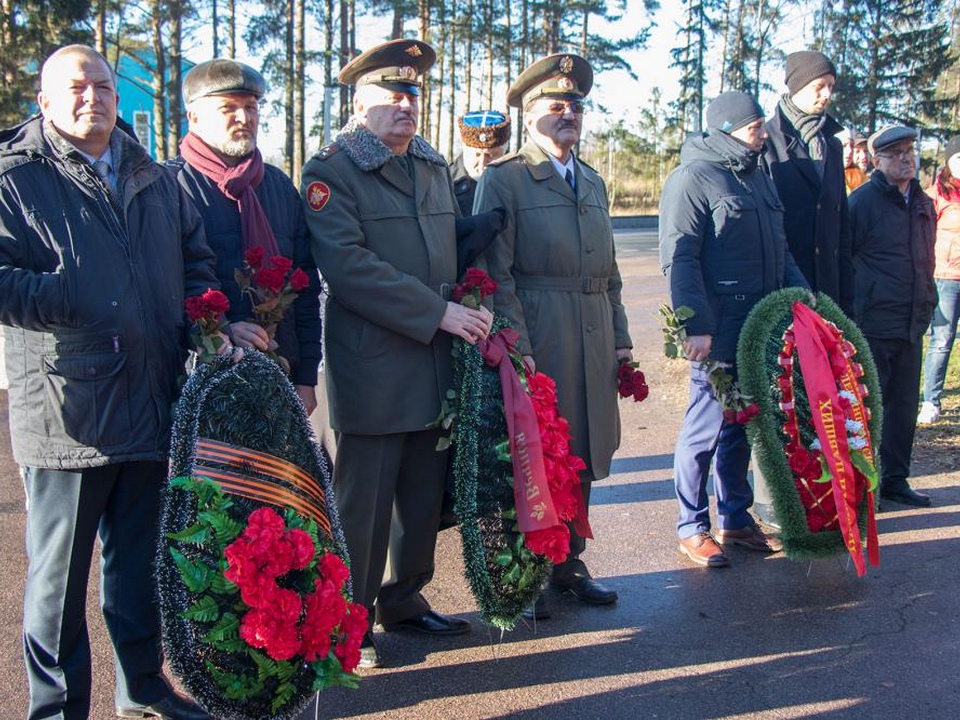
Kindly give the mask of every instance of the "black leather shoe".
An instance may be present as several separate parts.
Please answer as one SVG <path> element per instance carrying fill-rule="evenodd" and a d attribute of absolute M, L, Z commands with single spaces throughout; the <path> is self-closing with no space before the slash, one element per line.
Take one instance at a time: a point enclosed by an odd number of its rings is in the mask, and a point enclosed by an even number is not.
<path fill-rule="evenodd" d="M 549 608 L 542 593 L 537 598 L 533 605 L 525 609 L 521 612 L 521 616 L 527 620 L 543 620 L 548 619 L 551 615 Z"/>
<path fill-rule="evenodd" d="M 470 632 L 471 627 L 469 622 L 458 617 L 444 615 L 429 609 L 428 611 L 395 623 L 384 624 L 384 629 L 388 631 L 409 630 L 435 636 L 447 636 L 464 634 Z"/>
<path fill-rule="evenodd" d="M 178 694 L 173 693 L 154 703 L 147 705 L 139 705 L 116 708 L 116 715 L 122 718 L 148 718 L 155 717 L 164 720 L 212 720 L 211 716 L 206 712 L 194 701 Z"/>
<path fill-rule="evenodd" d="M 881 489 L 880 494 L 881 498 L 902 504 L 919 507 L 929 507 L 931 504 L 931 499 L 928 495 L 914 491 L 913 489 L 908 486 L 904 488 L 893 490 L 887 490 Z"/>
<path fill-rule="evenodd" d="M 606 605 L 615 603 L 618 598 L 617 592 L 588 576 L 578 576 L 571 581 L 562 583 L 551 580 L 550 585 L 559 592 L 569 592 L 583 602 L 595 605 Z"/>
<path fill-rule="evenodd" d="M 379 668 L 383 665 L 381 656 L 378 649 L 371 632 L 367 632 L 364 637 L 360 647 L 360 660 L 357 667 L 364 668 Z"/>

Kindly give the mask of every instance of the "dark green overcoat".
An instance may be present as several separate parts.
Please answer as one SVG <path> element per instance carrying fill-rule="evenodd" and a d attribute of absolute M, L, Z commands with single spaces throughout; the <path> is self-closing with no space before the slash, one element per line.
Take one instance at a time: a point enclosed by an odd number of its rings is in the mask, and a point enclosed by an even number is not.
<path fill-rule="evenodd" d="M 620 424 L 617 403 L 617 348 L 632 348 L 625 311 L 621 301 L 622 282 L 617 265 L 605 183 L 593 169 L 576 159 L 576 193 L 560 176 L 545 152 L 533 142 L 528 142 L 517 152 L 488 167 L 478 185 L 474 210 L 479 213 L 500 206 L 507 210 L 507 229 L 486 253 L 487 267 L 500 286 L 494 298 L 496 309 L 508 317 L 520 334 L 519 351 L 533 355 L 538 369 L 556 380 L 561 414 L 570 422 L 574 452 L 588 464 L 584 480 L 601 479 L 609 475 L 611 458 L 620 441 Z"/>

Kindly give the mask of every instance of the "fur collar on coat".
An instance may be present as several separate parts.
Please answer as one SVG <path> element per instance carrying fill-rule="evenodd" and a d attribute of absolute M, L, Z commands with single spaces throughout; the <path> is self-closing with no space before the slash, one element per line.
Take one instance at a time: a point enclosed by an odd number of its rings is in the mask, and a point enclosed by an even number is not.
<path fill-rule="evenodd" d="M 369 131 L 354 115 L 338 134 L 335 140 L 360 169 L 368 172 L 384 166 L 394 155 L 393 151 L 382 142 L 374 133 Z M 408 154 L 430 163 L 445 167 L 448 162 L 420 136 L 415 135 L 408 148 Z"/>

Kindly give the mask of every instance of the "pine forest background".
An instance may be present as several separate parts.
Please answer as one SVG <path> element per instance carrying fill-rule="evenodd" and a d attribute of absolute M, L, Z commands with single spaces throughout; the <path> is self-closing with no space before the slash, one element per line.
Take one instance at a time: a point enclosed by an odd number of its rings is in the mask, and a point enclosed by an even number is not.
<path fill-rule="evenodd" d="M 237 57 L 258 66 L 270 82 L 270 131 L 285 138 L 276 161 L 296 180 L 304 161 L 350 116 L 351 90 L 336 84 L 337 70 L 366 47 L 358 47 L 358 28 L 375 21 L 388 29 L 381 39 L 416 36 L 432 44 L 439 54 L 421 99 L 421 134 L 450 159 L 456 153 L 456 119 L 466 108 L 503 107 L 504 90 L 532 60 L 553 52 L 576 52 L 588 58 L 598 74 L 615 68 L 632 75 L 670 70 L 677 79 L 630 100 L 628 112 L 612 111 L 593 98 L 588 111 L 598 118 L 582 142 L 580 155 L 606 177 L 615 214 L 655 213 L 662 181 L 678 161 L 680 145 L 686 134 L 700 130 L 705 105 L 721 90 L 746 90 L 761 97 L 769 115 L 782 89 L 784 52 L 777 43 L 784 24 L 802 22 L 804 47 L 823 51 L 837 63 L 839 79 L 830 113 L 865 136 L 888 121 L 921 128 L 924 175 L 932 176 L 943 141 L 960 130 L 960 0 L 665 0 L 607 0 L 137 0 L 0 0 L 0 126 L 9 127 L 35 112 L 38 64 L 55 48 L 71 41 L 92 44 L 118 67 L 121 55 L 134 59 L 152 78 L 154 146 L 159 159 L 176 155 L 184 114 L 179 91 L 186 56 L 196 63 L 212 57 Z M 659 68 L 632 68 L 625 56 L 647 45 L 654 23 L 670 29 L 675 42 Z M 513 149 L 520 143 L 522 124 L 515 111 Z"/>

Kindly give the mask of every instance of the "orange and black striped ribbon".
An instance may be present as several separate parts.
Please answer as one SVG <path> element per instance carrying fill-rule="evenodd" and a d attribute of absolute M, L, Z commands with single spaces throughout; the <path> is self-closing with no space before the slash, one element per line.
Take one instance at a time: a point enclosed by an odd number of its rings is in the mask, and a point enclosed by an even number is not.
<path fill-rule="evenodd" d="M 326 502 L 324 490 L 318 481 L 299 467 L 274 455 L 201 437 L 197 444 L 194 473 L 198 475 L 206 476 L 218 483 L 225 492 L 283 508 L 289 507 L 304 516 L 313 519 L 327 536 L 332 539 L 332 529 L 326 509 Z"/>

